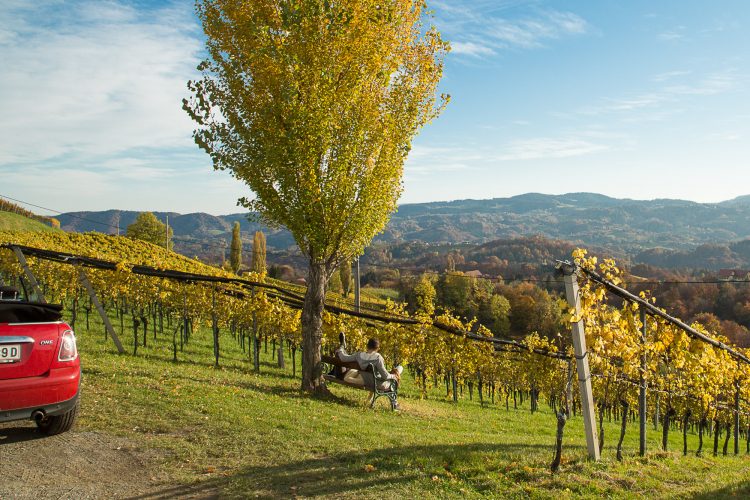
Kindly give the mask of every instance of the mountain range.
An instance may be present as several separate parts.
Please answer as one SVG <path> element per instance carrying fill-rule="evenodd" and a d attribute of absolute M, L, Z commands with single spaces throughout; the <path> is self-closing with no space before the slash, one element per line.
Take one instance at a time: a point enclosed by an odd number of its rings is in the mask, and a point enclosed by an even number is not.
<path fill-rule="evenodd" d="M 691 253 L 702 249 L 709 253 L 732 251 L 729 244 L 750 238 L 750 195 L 719 203 L 699 203 L 690 201 L 665 199 L 647 200 L 618 199 L 591 193 L 575 193 L 556 195 L 530 193 L 513 197 L 484 200 L 465 200 L 401 205 L 383 232 L 374 241 L 386 243 L 420 242 L 430 244 L 482 244 L 496 240 L 540 235 L 550 239 L 563 240 L 574 244 L 612 249 L 614 254 L 625 254 L 645 263 L 668 262 L 671 255 L 680 255 L 683 264 L 691 262 Z M 216 216 L 204 213 L 187 214 L 154 212 L 161 221 L 168 220 L 174 231 L 177 250 L 194 254 L 202 247 L 204 253 L 220 252 L 230 237 L 233 223 L 239 221 L 246 241 L 251 241 L 253 231 L 262 230 L 266 233 L 268 249 L 284 251 L 296 245 L 289 231 L 266 227 L 243 214 Z M 109 233 L 123 232 L 139 213 L 134 211 L 107 210 L 98 212 L 74 212 L 62 214 L 58 218 L 63 229 L 70 231 L 97 231 Z M 742 263 L 744 256 L 740 259 L 730 256 L 712 263 L 718 265 L 728 262 Z M 712 262 L 708 254 L 702 261 Z"/>

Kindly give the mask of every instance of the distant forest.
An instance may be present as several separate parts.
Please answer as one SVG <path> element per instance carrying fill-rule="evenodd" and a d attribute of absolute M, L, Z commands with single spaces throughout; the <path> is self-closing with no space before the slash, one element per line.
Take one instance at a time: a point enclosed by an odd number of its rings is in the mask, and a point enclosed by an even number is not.
<path fill-rule="evenodd" d="M 631 276 L 631 290 L 650 289 L 662 305 L 689 322 L 699 319 L 742 345 L 750 345 L 750 283 L 717 283 L 721 269 L 750 270 L 750 196 L 713 205 L 675 200 L 636 201 L 615 199 L 595 194 L 579 193 L 558 196 L 529 194 L 511 198 L 403 205 L 360 260 L 363 286 L 395 290 L 406 301 L 424 276 L 436 290 L 437 304 L 469 317 L 476 316 L 502 334 L 521 335 L 533 330 L 552 336 L 561 327 L 558 301 L 562 290 L 553 273 L 556 260 L 568 258 L 575 247 L 584 247 L 597 256 L 614 258 Z M 290 234 L 282 228 L 267 228 L 247 214 L 220 216 L 201 214 L 155 213 L 164 222 L 168 215 L 176 251 L 216 265 L 227 259 L 233 223 L 239 221 L 246 249 L 250 251 L 252 234 L 259 229 L 267 235 L 269 274 L 290 281 L 303 279 L 304 262 Z M 103 212 L 79 212 L 59 215 L 62 228 L 71 231 L 123 232 L 139 213 L 112 210 Z M 249 265 L 251 251 L 244 253 Z"/>

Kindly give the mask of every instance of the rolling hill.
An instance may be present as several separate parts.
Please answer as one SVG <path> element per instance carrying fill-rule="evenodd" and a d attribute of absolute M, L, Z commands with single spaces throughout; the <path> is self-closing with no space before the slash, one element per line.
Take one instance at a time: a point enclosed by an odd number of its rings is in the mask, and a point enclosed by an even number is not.
<path fill-rule="evenodd" d="M 750 197 L 743 197 L 717 204 L 705 204 L 680 200 L 641 200 L 617 199 L 590 193 L 576 193 L 561 195 L 531 194 L 486 200 L 468 200 L 402 205 L 376 241 L 391 242 L 417 241 L 432 244 L 467 242 L 481 244 L 495 240 L 537 235 L 583 245 L 606 247 L 634 255 L 653 248 L 661 248 L 667 251 L 691 251 L 701 245 L 739 241 L 750 238 Z M 262 230 L 266 233 L 270 249 L 284 250 L 295 245 L 293 238 L 284 229 L 272 229 L 248 220 L 245 214 L 217 216 L 204 213 L 186 214 L 155 212 L 162 222 L 168 216 L 179 247 L 181 243 L 226 240 L 230 237 L 232 224 L 239 220 L 243 232 L 249 240 L 253 231 Z M 138 216 L 136 211 L 109 210 L 100 212 L 73 212 L 60 215 L 59 219 L 63 229 L 76 232 L 95 231 L 115 233 L 119 224 L 121 232 Z"/>
<path fill-rule="evenodd" d="M 0 231 L 24 231 L 47 232 L 58 232 L 61 230 L 47 225 L 41 222 L 16 213 L 0 211 Z"/>

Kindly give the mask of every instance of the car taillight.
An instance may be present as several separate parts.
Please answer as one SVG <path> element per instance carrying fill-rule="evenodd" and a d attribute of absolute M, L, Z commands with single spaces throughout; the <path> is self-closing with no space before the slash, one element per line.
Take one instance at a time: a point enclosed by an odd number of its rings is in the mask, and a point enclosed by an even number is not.
<path fill-rule="evenodd" d="M 62 362 L 68 361 L 72 361 L 76 359 L 78 354 L 74 332 L 70 330 L 66 330 L 62 335 L 61 344 L 59 353 L 58 360 Z"/>

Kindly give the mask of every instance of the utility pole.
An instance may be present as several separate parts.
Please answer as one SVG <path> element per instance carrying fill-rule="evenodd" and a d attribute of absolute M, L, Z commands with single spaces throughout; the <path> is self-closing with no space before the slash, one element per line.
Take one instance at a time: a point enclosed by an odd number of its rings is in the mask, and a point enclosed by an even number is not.
<path fill-rule="evenodd" d="M 572 336 L 576 361 L 583 418 L 589 457 L 597 462 L 600 458 L 600 453 L 597 435 L 591 378 L 585 335 L 585 328 L 582 319 L 572 325 Z M 577 266 L 567 263 L 562 263 L 557 267 L 564 277 L 567 301 L 578 317 L 581 313 L 581 304 L 578 281 Z"/>
<path fill-rule="evenodd" d="M 166 215 L 166 219 L 165 238 L 165 247 L 168 251 L 169 249 L 169 217 L 170 216 Z"/>
<path fill-rule="evenodd" d="M 118 210 L 117 217 L 117 223 L 116 221 L 117 229 L 117 236 L 120 236 L 120 220 L 121 214 Z"/>
<path fill-rule="evenodd" d="M 358 256 L 355 261 L 355 311 L 360 312 L 360 279 L 360 260 Z"/>

